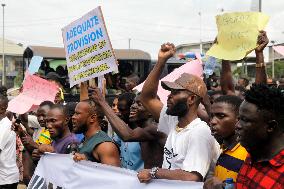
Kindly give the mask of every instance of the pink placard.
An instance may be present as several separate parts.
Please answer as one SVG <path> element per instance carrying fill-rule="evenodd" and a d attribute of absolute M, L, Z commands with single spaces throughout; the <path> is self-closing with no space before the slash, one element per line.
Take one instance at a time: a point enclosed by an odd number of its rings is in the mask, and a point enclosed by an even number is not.
<path fill-rule="evenodd" d="M 173 81 L 177 79 L 181 74 L 186 73 L 192 74 L 202 78 L 203 70 L 202 66 L 202 62 L 200 58 L 200 55 L 196 54 L 198 55 L 196 57 L 199 59 L 193 60 L 177 68 L 172 72 L 163 78 L 159 81 L 158 92 L 158 96 L 159 96 L 162 103 L 165 104 L 167 103 L 167 98 L 170 93 L 169 91 L 165 90 L 161 87 L 161 81 Z M 140 92 L 142 90 L 144 83 L 144 82 L 134 88 L 135 89 Z"/>
<path fill-rule="evenodd" d="M 23 83 L 23 91 L 16 97 L 9 102 L 7 110 L 12 112 L 15 113 L 22 114 L 32 110 L 38 107 L 39 104 L 44 101 L 51 101 L 53 102 L 58 91 L 58 86 L 55 84 L 51 82 L 34 75 L 30 75 L 27 73 L 25 79 Z"/>
<path fill-rule="evenodd" d="M 273 46 L 273 48 L 275 51 L 283 56 L 284 56 L 284 46 Z"/>

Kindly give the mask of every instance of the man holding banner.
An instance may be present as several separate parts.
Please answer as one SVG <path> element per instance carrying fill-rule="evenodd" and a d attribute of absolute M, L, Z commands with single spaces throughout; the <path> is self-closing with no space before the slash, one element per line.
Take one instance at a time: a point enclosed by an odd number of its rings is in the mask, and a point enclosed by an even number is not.
<path fill-rule="evenodd" d="M 76 146 L 77 146 L 78 142 L 74 133 L 71 133 L 68 127 L 68 118 L 67 111 L 65 107 L 61 105 L 53 105 L 48 113 L 46 120 L 47 128 L 50 134 L 51 139 L 53 140 L 51 144 L 52 145 L 43 144 L 39 145 L 38 150 L 38 156 L 42 155 L 45 152 L 49 152 L 63 154 L 67 154 L 72 152 Z"/>
<path fill-rule="evenodd" d="M 75 112 L 72 118 L 73 126 L 73 131 L 77 134 L 83 133 L 85 138 L 84 138 L 82 143 L 79 146 L 79 153 L 75 153 L 74 158 L 75 161 L 85 160 L 89 160 L 95 162 L 111 165 L 119 167 L 120 165 L 120 159 L 118 147 L 114 143 L 111 138 L 108 137 L 106 133 L 102 131 L 100 125 L 104 116 L 98 106 L 91 100 L 84 100 L 77 104 L 76 109 L 75 107 Z"/>
<path fill-rule="evenodd" d="M 197 110 L 199 105 L 204 99 L 207 92 L 205 84 L 202 79 L 194 75 L 184 73 L 177 79 L 173 82 L 162 82 L 163 88 L 171 91 L 167 101 L 167 107 L 162 104 L 157 97 L 157 92 L 160 76 L 167 60 L 175 54 L 175 45 L 168 43 L 162 45 L 158 57 L 157 63 L 147 78 L 141 93 L 141 101 L 143 105 L 153 116 L 157 120 L 159 120 L 158 130 L 168 134 L 168 137 L 164 149 L 164 156 L 162 168 L 153 167 L 152 169 L 145 169 L 138 173 L 138 179 L 142 182 L 146 183 L 153 179 L 166 179 L 173 180 L 196 181 L 203 181 L 207 173 L 210 166 L 217 158 L 216 142 L 211 133 L 208 125 L 197 117 Z"/>
<path fill-rule="evenodd" d="M 40 188 L 51 184 L 55 187 L 68 188 L 89 188 L 96 182 L 98 188 L 138 188 L 167 188 L 176 187 L 180 188 L 188 183 L 186 188 L 201 187 L 201 183 L 208 175 L 209 167 L 214 166 L 219 154 L 219 146 L 211 133 L 208 125 L 199 118 L 198 111 L 199 104 L 207 100 L 207 89 L 199 74 L 188 74 L 183 70 L 177 72 L 178 78 L 161 81 L 162 87 L 170 92 L 166 107 L 158 98 L 157 92 L 160 77 L 168 59 L 174 55 L 176 50 L 173 44 L 168 43 L 162 45 L 159 54 L 157 63 L 145 82 L 141 95 L 133 106 L 130 118 L 134 121 L 141 121 L 141 127 L 132 130 L 115 115 L 97 90 L 99 97 L 94 93 L 95 100 L 83 100 L 76 107 L 72 120 L 74 125 L 73 132 L 78 133 L 83 133 L 85 137 L 79 147 L 79 153 L 75 153 L 74 157 L 67 155 L 48 154 L 42 158 L 31 182 L 29 188 Z M 116 59 L 109 39 L 100 6 L 62 29 L 63 38 L 71 87 L 75 85 L 113 71 L 117 71 Z M 242 59 L 259 44 L 256 50 L 256 84 L 266 81 L 265 67 L 262 50 L 268 43 L 266 33 L 261 31 L 258 41 L 255 39 L 259 31 L 262 30 L 268 21 L 268 17 L 259 13 L 234 13 L 217 16 L 218 36 L 219 44 L 215 44 L 207 53 L 212 56 L 224 60 L 222 64 L 222 75 L 221 79 L 222 89 L 225 94 L 235 94 L 232 74 L 229 61 Z M 156 142 L 151 148 L 158 144 L 159 132 L 168 135 L 163 152 L 163 163 L 161 168 L 153 164 L 138 173 L 136 178 L 136 172 L 117 168 L 120 164 L 118 148 L 108 136 L 100 128 L 105 114 L 107 116 L 115 131 L 127 140 Z M 39 90 L 32 90 L 23 97 L 33 97 L 30 103 L 25 105 L 21 112 L 31 111 L 35 96 L 40 100 L 46 89 L 39 78 L 30 77 L 33 81 L 37 81 Z M 237 186 L 242 187 L 246 186 L 247 181 L 252 181 L 257 177 L 249 178 L 246 169 L 241 168 L 240 175 L 237 180 Z M 158 133 L 154 126 L 146 132 L 148 118 L 147 111 L 149 111 L 155 120 L 159 122 Z M 272 180 L 264 174 L 267 167 L 263 166 L 263 170 L 259 171 L 258 175 L 264 175 L 260 186 L 266 187 Z M 59 131 L 59 125 L 66 127 L 66 124 L 55 124 L 48 127 L 53 139 Z M 272 119 L 270 131 L 276 129 L 274 135 L 283 137 L 283 132 L 278 129 L 276 122 Z M 238 125 L 239 135 L 244 135 L 246 128 L 245 119 L 241 119 Z M 264 91 L 260 87 L 258 92 L 249 91 L 250 95 L 246 95 L 246 102 L 250 97 L 254 100 Z M 246 116 L 246 111 L 252 108 L 247 104 L 243 104 L 247 106 L 240 111 L 241 118 Z M 18 105 L 26 102 L 20 99 L 17 103 L 11 103 L 11 109 L 18 110 Z M 130 91 L 139 78 L 134 77 L 127 87 Z M 50 85 L 53 92 L 48 95 L 53 100 L 58 88 Z M 137 178 L 143 183 L 147 183 L 154 179 L 176 180 L 172 181 L 154 180 L 151 185 L 139 184 Z M 251 144 L 250 137 L 240 137 L 241 142 Z M 283 171 L 279 170 L 276 174 L 277 178 L 274 183 L 278 184 Z M 196 72 L 202 70 L 202 64 L 201 59 L 197 66 L 193 68 Z M 48 118 L 50 122 L 54 119 L 50 111 Z M 155 158 L 150 153 L 146 153 L 154 162 Z M 283 146 L 281 140 L 277 140 L 279 148 Z M 139 120 L 138 113 L 145 113 Z M 138 102 L 143 104 L 138 111 Z M 74 164 L 74 161 L 89 160 Z M 259 102 L 257 106 L 262 107 L 263 102 Z M 54 166 L 57 173 L 52 175 Z M 272 93 L 269 89 L 264 95 Z M 256 132 L 246 133 L 252 136 Z M 247 168 L 251 166 L 247 160 Z M 197 182 L 181 182 L 177 180 Z M 58 153 L 62 150 L 52 150 Z M 178 186 L 169 183 L 178 183 Z M 274 142 L 275 136 L 270 140 Z M 256 121 L 260 116 L 255 116 Z M 254 150 L 250 153 L 255 155 Z M 276 98 L 280 97 L 280 92 Z M 267 110 L 272 110 L 269 106 Z M 53 144 L 58 141 L 54 140 Z"/>

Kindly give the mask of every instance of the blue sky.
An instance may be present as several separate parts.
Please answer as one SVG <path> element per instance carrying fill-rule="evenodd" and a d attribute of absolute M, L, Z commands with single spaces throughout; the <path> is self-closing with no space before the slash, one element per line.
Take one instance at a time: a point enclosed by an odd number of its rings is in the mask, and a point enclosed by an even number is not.
<path fill-rule="evenodd" d="M 151 0 L 48 0 L 2 0 L 1 3 L 6 3 L 5 12 L 5 37 L 17 43 L 22 43 L 26 46 L 31 45 L 56 46 L 63 46 L 61 28 L 98 6 L 102 7 L 108 31 L 114 48 L 128 48 L 128 42 L 130 38 L 130 48 L 140 49 L 150 53 L 153 59 L 155 59 L 159 48 L 162 43 L 167 41 L 172 42 L 177 45 L 186 43 L 199 42 L 200 38 L 200 25 L 202 29 L 201 32 L 202 41 L 206 41 L 214 39 L 217 33 L 215 22 L 215 16 L 221 13 L 222 8 L 224 12 L 241 11 L 249 11 L 251 6 L 251 0 Z M 284 0 L 263 0 L 262 10 L 271 17 L 267 29 L 270 40 L 274 40 L 278 43 L 284 42 L 284 22 L 282 21 L 284 17 Z M 2 11 L 1 9 L 0 32 L 2 37 Z M 201 12 L 201 19 L 198 13 Z"/>

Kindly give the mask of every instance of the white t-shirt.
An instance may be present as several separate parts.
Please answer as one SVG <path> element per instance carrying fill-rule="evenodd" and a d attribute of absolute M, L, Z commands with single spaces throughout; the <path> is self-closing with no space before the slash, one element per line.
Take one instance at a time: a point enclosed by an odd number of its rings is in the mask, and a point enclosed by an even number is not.
<path fill-rule="evenodd" d="M 11 184 L 19 182 L 19 172 L 18 168 L 16 164 L 16 134 L 15 132 L 11 130 L 11 121 L 6 117 L 0 121 L 0 174 L 0 185 Z"/>
<path fill-rule="evenodd" d="M 172 170 L 179 169 L 190 172 L 195 171 L 201 174 L 204 179 L 209 169 L 210 165 L 214 165 L 218 157 L 219 153 L 216 149 L 216 141 L 212 135 L 209 126 L 204 122 L 197 118 L 190 123 L 186 128 L 179 132 L 176 131 L 175 128 L 178 122 L 178 118 L 175 116 L 166 115 L 166 111 L 167 107 L 164 106 L 161 112 L 159 121 L 158 130 L 167 134 L 168 135 L 164 149 L 164 156 L 162 168 L 168 169 Z"/>

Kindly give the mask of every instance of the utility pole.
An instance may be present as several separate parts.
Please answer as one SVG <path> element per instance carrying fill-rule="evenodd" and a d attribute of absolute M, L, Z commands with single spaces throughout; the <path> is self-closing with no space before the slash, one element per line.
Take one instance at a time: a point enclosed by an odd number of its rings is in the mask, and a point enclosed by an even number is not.
<path fill-rule="evenodd" d="M 199 36 L 200 34 L 199 38 L 200 36 L 200 53 L 201 55 L 203 50 L 202 41 L 202 21 L 201 6 L 201 0 L 199 0 L 199 12 L 198 13 L 200 21 L 199 20 L 200 26 L 200 31 Z"/>
<path fill-rule="evenodd" d="M 131 38 L 129 38 L 128 40 L 128 44 L 129 50 L 131 48 L 130 44 L 131 42 Z"/>
<path fill-rule="evenodd" d="M 3 65 L 2 72 L 2 86 L 5 86 L 5 58 L 4 43 L 4 10 L 5 4 L 2 4 L 3 10 L 3 29 L 2 44 L 2 51 L 3 49 L 2 54 L 2 62 L 3 60 L 2 67 Z"/>
<path fill-rule="evenodd" d="M 245 74 L 245 60 L 243 58 L 242 62 L 241 71 L 241 76 L 243 77 Z"/>
<path fill-rule="evenodd" d="M 200 35 L 199 33 L 200 37 L 200 53 L 201 55 L 203 50 L 202 41 L 202 23 L 201 10 L 200 10 L 199 14 L 198 12 L 200 19 Z"/>
<path fill-rule="evenodd" d="M 274 68 L 275 60 L 274 62 L 275 57 L 274 48 L 275 41 L 273 40 L 271 41 L 272 45 L 272 78 L 273 80 L 275 75 L 274 74 Z"/>

